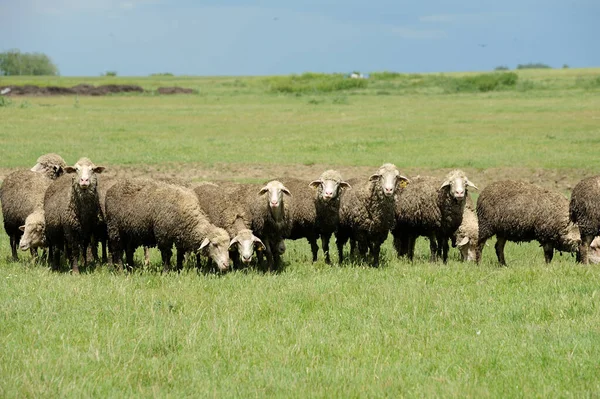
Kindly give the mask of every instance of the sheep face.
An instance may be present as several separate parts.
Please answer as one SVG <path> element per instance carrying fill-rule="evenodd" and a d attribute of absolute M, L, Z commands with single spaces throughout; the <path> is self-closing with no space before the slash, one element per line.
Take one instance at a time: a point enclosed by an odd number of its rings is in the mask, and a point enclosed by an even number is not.
<path fill-rule="evenodd" d="M 85 158 L 81 158 L 73 167 L 68 166 L 64 169 L 66 173 L 73 173 L 77 175 L 73 177 L 73 185 L 77 188 L 82 190 L 86 190 L 90 188 L 95 189 L 97 185 L 97 178 L 96 174 L 102 173 L 105 168 L 101 166 L 95 166 L 89 159 Z"/>
<path fill-rule="evenodd" d="M 476 240 L 470 239 L 466 237 L 458 237 L 456 245 L 459 250 L 461 254 L 462 261 L 476 261 L 476 252 L 477 244 Z"/>
<path fill-rule="evenodd" d="M 408 183 L 409 179 L 404 176 L 400 175 L 399 170 L 392 164 L 384 164 L 378 171 L 378 172 L 372 175 L 369 179 L 372 183 L 379 183 L 384 195 L 387 197 L 393 197 L 395 193 L 396 189 L 398 183 L 402 181 Z"/>
<path fill-rule="evenodd" d="M 268 205 L 272 212 L 282 209 L 283 201 L 283 195 L 291 196 L 290 191 L 280 182 L 275 180 L 270 182 L 260 190 L 258 194 L 259 196 L 266 195 Z"/>
<path fill-rule="evenodd" d="M 240 261 L 245 264 L 249 264 L 251 262 L 254 250 L 264 250 L 265 247 L 262 241 L 252 233 L 252 231 L 248 229 L 244 229 L 239 231 L 237 235 L 231 241 L 229 245 L 229 249 L 233 249 L 235 245 L 235 247 L 239 253 Z"/>
<path fill-rule="evenodd" d="M 467 193 L 467 187 L 471 187 L 475 189 L 478 189 L 466 176 L 462 171 L 451 171 L 447 176 L 440 189 L 447 187 L 451 195 L 457 200 L 462 201 L 465 197 Z"/>
<path fill-rule="evenodd" d="M 199 249 L 201 251 L 212 260 L 216 264 L 220 271 L 226 271 L 229 267 L 229 249 L 230 241 L 229 236 L 225 230 L 221 228 L 217 228 L 217 229 L 204 238 Z"/>
<path fill-rule="evenodd" d="M 575 224 L 570 223 L 566 230 L 560 235 L 559 240 L 555 248 L 559 251 L 570 252 L 577 252 L 580 244 L 581 244 L 581 239 L 579 229 Z"/>
<path fill-rule="evenodd" d="M 351 188 L 350 184 L 342 180 L 340 175 L 338 179 L 337 176 L 332 176 L 330 172 L 334 171 L 327 171 L 317 180 L 312 181 L 309 186 L 318 190 L 318 198 L 323 201 L 328 201 L 339 198 L 340 190 L 348 189 Z"/>
<path fill-rule="evenodd" d="M 23 233 L 19 243 L 19 248 L 24 251 L 29 250 L 27 249 L 42 247 L 46 245 L 45 228 L 45 220 L 43 212 L 34 212 L 27 217 L 25 221 L 25 225 L 18 227 Z"/>

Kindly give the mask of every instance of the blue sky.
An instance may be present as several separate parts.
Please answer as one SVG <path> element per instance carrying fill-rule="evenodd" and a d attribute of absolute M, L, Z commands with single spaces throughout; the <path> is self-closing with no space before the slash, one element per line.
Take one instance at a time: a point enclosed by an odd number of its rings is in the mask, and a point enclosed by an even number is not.
<path fill-rule="evenodd" d="M 502 64 L 514 69 L 519 63 L 542 62 L 558 68 L 567 63 L 571 67 L 600 67 L 600 0 L 506 0 L 502 1 L 468 0 L 445 1 L 355 0 L 336 1 L 328 0 L 269 0 L 253 2 L 236 0 L 208 1 L 174 0 L 0 0 L 0 51 L 17 48 L 25 52 L 43 52 L 50 56 L 64 76 L 98 75 L 106 71 L 117 71 L 120 76 L 144 76 L 152 73 L 169 72 L 179 75 L 264 75 L 315 72 L 381 71 L 414 72 L 487 71 Z"/>

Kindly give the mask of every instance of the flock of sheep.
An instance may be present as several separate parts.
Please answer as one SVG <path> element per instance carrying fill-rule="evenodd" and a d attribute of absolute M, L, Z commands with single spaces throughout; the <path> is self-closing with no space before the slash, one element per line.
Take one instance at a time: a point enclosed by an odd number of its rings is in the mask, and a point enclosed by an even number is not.
<path fill-rule="evenodd" d="M 320 239 L 325 261 L 331 263 L 329 241 L 335 234 L 339 263 L 344 261 L 344 246 L 350 241 L 350 254 L 357 259 L 378 267 L 381 247 L 391 231 L 396 254 L 413 259 L 416 239 L 421 236 L 429 238 L 431 261 L 447 261 L 450 244 L 459 248 L 463 260 L 480 261 L 483 248 L 490 237 L 497 236 L 495 249 L 499 263 L 505 266 L 504 249 L 506 241 L 519 242 L 537 240 L 543 249 L 546 262 L 551 262 L 555 250 L 575 253 L 581 263 L 598 262 L 600 223 L 600 176 L 584 179 L 574 189 L 570 201 L 561 194 L 529 183 L 512 180 L 494 182 L 483 189 L 475 207 L 468 191 L 477 188 L 460 169 L 452 171 L 443 179 L 422 176 L 404 177 L 393 164 L 384 164 L 367 179 L 343 179 L 339 172 L 329 169 L 314 181 L 291 178 L 280 178 L 260 185 L 225 182 L 193 183 L 176 179 L 119 179 L 101 175 L 105 168 L 84 157 L 71 167 L 57 154 L 41 155 L 31 170 L 18 170 L 8 175 L 0 188 L 0 197 L 5 229 L 9 237 L 13 260 L 18 259 L 17 248 L 37 256 L 37 248 L 47 248 L 47 260 L 55 271 L 61 268 L 61 260 L 66 258 L 73 273 L 78 273 L 80 259 L 86 265 L 90 257 L 96 261 L 111 262 L 121 269 L 134 267 L 134 250 L 144 246 L 144 264 L 148 263 L 148 248 L 156 247 L 160 250 L 164 271 L 170 270 L 174 247 L 176 251 L 176 269 L 181 270 L 186 255 L 195 255 L 199 266 L 203 256 L 208 258 L 207 264 L 224 271 L 230 268 L 230 257 L 235 269 L 254 264 L 262 270 L 280 270 L 286 239 L 306 238 L 310 244 L 313 262 L 317 260 Z"/>

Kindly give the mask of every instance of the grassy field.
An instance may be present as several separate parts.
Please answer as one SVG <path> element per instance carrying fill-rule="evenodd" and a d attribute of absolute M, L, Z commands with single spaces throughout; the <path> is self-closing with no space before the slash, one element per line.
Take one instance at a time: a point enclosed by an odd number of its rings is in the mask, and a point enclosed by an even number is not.
<path fill-rule="evenodd" d="M 329 266 L 320 261 L 312 265 L 306 241 L 290 242 L 284 258 L 285 272 L 275 275 L 241 271 L 220 276 L 200 274 L 191 269 L 166 275 L 149 270 L 121 276 L 105 265 L 77 276 L 51 272 L 42 265 L 33 265 L 25 254 L 20 262 L 9 261 L 8 237 L 2 231 L 0 239 L 0 397 L 250 397 L 373 397 L 377 396 L 512 397 L 594 397 L 600 395 L 600 269 L 579 265 L 566 253 L 545 266 L 539 244 L 506 244 L 507 268 L 498 268 L 491 239 L 480 265 L 460 263 L 454 249 L 448 265 L 426 263 L 428 244 L 420 239 L 414 264 L 396 258 L 388 239 L 383 249 L 383 265 L 378 270 L 355 264 Z M 284 174 L 316 176 L 328 167 L 339 168 L 347 178 L 372 171 L 385 162 L 393 162 L 409 174 L 440 174 L 450 167 L 464 168 L 481 189 L 491 180 L 515 176 L 565 191 L 584 176 L 598 173 L 600 118 L 600 69 L 519 71 L 516 86 L 487 92 L 448 92 L 448 82 L 471 74 L 378 76 L 363 87 L 325 93 L 317 91 L 286 94 L 272 90 L 274 82 L 289 84 L 286 77 L 0 78 L 0 85 L 138 84 L 150 91 L 163 85 L 197 88 L 196 95 L 160 96 L 152 94 L 97 97 L 11 97 L 0 106 L 0 178 L 13 169 L 31 166 L 40 154 L 54 151 L 73 164 L 81 155 L 122 174 L 174 174 L 197 180 L 207 177 L 264 180 Z M 152 268 L 158 268 L 159 256 L 153 251 Z"/>

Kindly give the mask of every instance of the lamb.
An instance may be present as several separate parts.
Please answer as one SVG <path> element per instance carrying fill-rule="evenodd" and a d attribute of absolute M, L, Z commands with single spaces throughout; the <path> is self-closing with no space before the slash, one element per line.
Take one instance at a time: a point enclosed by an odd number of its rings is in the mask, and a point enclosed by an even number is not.
<path fill-rule="evenodd" d="M 30 214 L 27 217 L 24 225 L 20 226 L 19 228 L 23 233 L 19 242 L 19 248 L 24 251 L 28 250 L 28 249 L 32 251 L 32 255 L 35 259 L 36 255 L 35 249 L 43 247 L 46 247 L 45 226 L 45 216 L 43 207 L 38 207 Z"/>
<path fill-rule="evenodd" d="M 377 267 L 379 263 L 380 247 L 387 237 L 390 229 L 394 227 L 395 222 L 394 211 L 394 195 L 399 182 L 409 182 L 409 179 L 401 175 L 395 165 L 387 163 L 381 166 L 377 172 L 366 181 L 352 179 L 347 182 L 354 188 L 344 194 L 341 199 L 340 210 L 340 222 L 336 236 L 336 242 L 338 250 L 339 262 L 343 263 L 343 248 L 348 239 L 357 243 L 360 254 L 365 257 L 369 248 L 373 256 L 373 266 Z"/>
<path fill-rule="evenodd" d="M 2 204 L 2 212 L 4 220 L 4 227 L 9 238 L 12 255 L 13 260 L 18 261 L 17 247 L 25 228 L 21 229 L 20 227 L 26 225 L 26 218 L 36 210 L 43 210 L 43 201 L 45 192 L 52 182 L 44 173 L 38 173 L 28 170 L 20 170 L 9 174 L 4 181 L 0 193 L 0 200 Z"/>
<path fill-rule="evenodd" d="M 523 242 L 537 240 L 543 248 L 546 263 L 551 262 L 555 249 L 559 251 L 575 252 L 580 242 L 577 226 L 569 221 L 569 201 L 560 193 L 545 189 L 530 183 L 513 180 L 505 180 L 492 183 L 484 189 L 479 197 L 476 210 L 479 223 L 479 229 L 476 262 L 480 262 L 483 248 L 487 239 L 496 234 L 497 240 L 495 246 L 496 254 L 500 264 L 505 266 L 504 248 L 506 241 Z"/>
<path fill-rule="evenodd" d="M 596 235 L 600 235 L 600 176 L 595 176 L 581 180 L 573 189 L 569 206 L 569 213 L 571 221 L 578 224 L 581 238 L 581 244 L 579 249 L 580 255 L 580 261 L 584 264 L 589 263 L 589 255 L 590 245 Z"/>
<path fill-rule="evenodd" d="M 400 190 L 396 197 L 395 215 L 396 219 L 396 225 L 392 231 L 394 238 L 394 246 L 399 256 L 406 255 L 413 261 L 415 243 L 417 236 L 425 236 L 429 238 L 430 246 L 430 261 L 435 262 L 440 254 L 443 262 L 447 263 L 449 247 L 448 242 L 452 238 L 462 222 L 464 209 L 468 196 L 468 187 L 477 188 L 461 170 L 451 170 L 442 182 L 435 177 L 418 176 L 412 179 L 410 184 Z"/>
<path fill-rule="evenodd" d="M 99 202 L 97 186 L 97 175 L 103 172 L 105 168 L 101 166 L 97 166 L 89 159 L 84 157 L 79 159 L 73 167 L 67 166 L 65 170 L 66 174 L 55 180 L 47 189 L 44 198 L 44 208 L 46 223 L 46 237 L 49 248 L 49 257 L 52 261 L 52 267 L 56 270 L 59 266 L 61 252 L 63 247 L 70 262 L 72 273 L 79 273 L 78 260 L 80 253 L 84 256 L 84 267 L 87 263 L 86 253 L 93 233 L 98 223 L 99 207 Z"/>
<path fill-rule="evenodd" d="M 119 181 L 110 188 L 106 195 L 106 214 L 110 246 L 113 252 L 113 262 L 118 264 L 122 271 L 123 265 L 122 255 L 125 251 L 127 264 L 133 267 L 133 253 L 138 246 L 157 246 L 161 253 L 164 271 L 169 271 L 173 244 L 177 250 L 177 269 L 182 270 L 185 252 L 202 252 L 210 257 L 222 272 L 229 268 L 228 248 L 230 243 L 229 237 L 226 231 L 210 223 L 207 216 L 202 210 L 195 193 L 191 189 L 150 179 L 125 179 Z"/>
<path fill-rule="evenodd" d="M 43 200 L 45 191 L 52 181 L 63 173 L 66 165 L 61 156 L 51 153 L 39 157 L 35 166 L 28 170 L 19 170 L 8 175 L 5 179 L 0 192 L 0 197 L 5 230 L 8 235 L 13 259 L 18 260 L 17 246 L 25 228 L 21 229 L 26 223 L 27 216 L 37 210 L 41 210 L 43 206 Z M 35 247 L 31 247 L 33 256 Z"/>
<path fill-rule="evenodd" d="M 330 264 L 329 242 L 332 235 L 337 230 L 339 223 L 339 215 L 340 201 L 344 190 L 351 188 L 349 184 L 343 180 L 341 174 L 334 170 L 326 170 L 318 179 L 311 182 L 300 179 L 293 179 L 281 180 L 294 196 L 291 202 L 292 226 L 290 234 L 287 238 L 292 239 L 307 238 L 311 247 L 312 255 L 312 261 L 316 263 L 318 250 L 317 240 L 320 236 L 326 263 Z"/>
<path fill-rule="evenodd" d="M 600 237 L 598 236 L 594 238 L 594 239 L 590 245 L 590 250 L 588 254 L 588 259 L 590 263 L 596 264 L 600 263 Z"/>
<path fill-rule="evenodd" d="M 242 263 L 247 266 L 251 261 L 254 250 L 261 251 L 265 249 L 263 242 L 248 228 L 251 223 L 249 212 L 246 211 L 245 204 L 231 197 L 237 186 L 227 188 L 213 183 L 204 183 L 195 187 L 194 189 L 201 207 L 208 217 L 210 222 L 217 226 L 225 229 L 228 233 L 231 239 L 229 248 L 233 255 L 234 268 L 239 269 Z"/>

